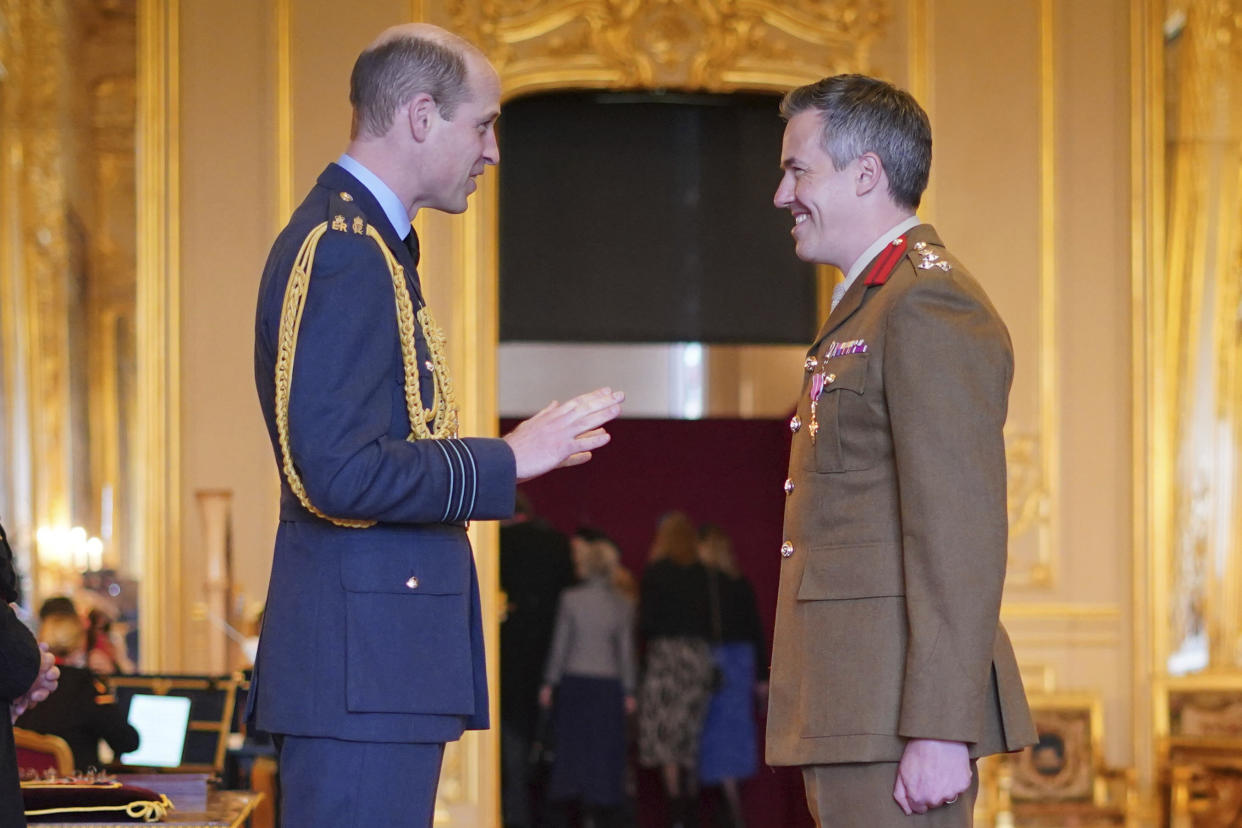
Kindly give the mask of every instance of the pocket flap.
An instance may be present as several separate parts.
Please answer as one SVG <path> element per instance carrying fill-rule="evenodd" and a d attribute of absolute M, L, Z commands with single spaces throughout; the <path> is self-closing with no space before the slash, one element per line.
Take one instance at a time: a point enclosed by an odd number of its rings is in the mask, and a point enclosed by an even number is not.
<path fill-rule="evenodd" d="M 465 593 L 470 581 L 471 550 L 463 531 L 460 537 L 382 536 L 363 541 L 358 549 L 344 551 L 341 556 L 341 584 L 347 592 L 448 595 Z M 363 530 L 363 534 L 374 530 Z"/>
<path fill-rule="evenodd" d="M 825 376 L 824 393 L 842 390 L 848 390 L 861 395 L 865 387 L 868 353 L 863 353 L 841 355 L 825 360 L 821 369 Z"/>
<path fill-rule="evenodd" d="M 905 595 L 904 576 L 899 546 L 877 543 L 858 545 L 809 548 L 807 552 L 808 557 L 799 586 L 797 600 L 835 600 Z"/>

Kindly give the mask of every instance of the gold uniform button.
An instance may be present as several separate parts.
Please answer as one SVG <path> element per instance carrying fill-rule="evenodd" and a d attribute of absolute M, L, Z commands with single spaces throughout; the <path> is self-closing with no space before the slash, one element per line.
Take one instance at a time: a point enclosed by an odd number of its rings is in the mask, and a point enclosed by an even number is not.
<path fill-rule="evenodd" d="M 791 478 L 787 478 L 784 484 L 784 490 L 787 495 L 792 494 L 795 488 L 795 485 Z"/>
<path fill-rule="evenodd" d="M 789 427 L 792 433 L 796 433 L 800 430 L 801 426 L 801 422 L 800 418 L 795 414 L 791 419 L 789 423 Z"/>
<path fill-rule="evenodd" d="M 825 376 L 825 382 L 829 384 L 835 382 L 836 377 L 835 373 L 830 373 Z"/>
<path fill-rule="evenodd" d="M 431 360 L 425 360 L 424 365 L 427 371 L 434 371 L 434 366 Z"/>
<path fill-rule="evenodd" d="M 419 580 L 417 576 L 410 576 L 405 583 L 405 585 L 407 588 L 412 590 L 418 588 L 419 584 Z"/>
<path fill-rule="evenodd" d="M 783 558 L 788 558 L 792 556 L 794 552 L 793 544 L 789 541 L 784 541 L 780 548 L 780 552 Z"/>
<path fill-rule="evenodd" d="M 338 194 L 342 200 L 346 202 L 351 202 L 354 200 L 352 195 L 347 192 L 343 191 Z"/>

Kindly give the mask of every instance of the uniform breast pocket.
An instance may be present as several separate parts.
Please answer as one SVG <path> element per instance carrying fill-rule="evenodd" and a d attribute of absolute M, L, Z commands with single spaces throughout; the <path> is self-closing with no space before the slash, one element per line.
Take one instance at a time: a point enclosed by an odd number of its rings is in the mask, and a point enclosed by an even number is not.
<path fill-rule="evenodd" d="M 346 685 L 348 710 L 355 712 L 466 714 L 473 712 L 473 679 L 470 655 L 471 555 L 464 533 L 424 536 L 408 534 L 401 536 L 381 536 L 362 549 L 341 554 L 341 580 L 346 602 Z"/>
<path fill-rule="evenodd" d="M 869 353 L 865 352 L 835 357 L 825 360 L 820 370 L 823 375 L 823 388 L 816 406 L 814 420 L 818 425 L 814 442 L 814 450 L 805 454 L 807 471 L 834 473 L 865 467 L 849 450 L 851 436 L 848 432 L 851 410 L 856 410 L 865 405 L 863 398 L 866 384 Z"/>

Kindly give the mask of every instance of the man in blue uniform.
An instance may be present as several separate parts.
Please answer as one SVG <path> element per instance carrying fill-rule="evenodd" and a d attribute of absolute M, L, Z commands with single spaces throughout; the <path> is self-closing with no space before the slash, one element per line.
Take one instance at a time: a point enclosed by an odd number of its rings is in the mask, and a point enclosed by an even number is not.
<path fill-rule="evenodd" d="M 282 786 L 282 822 L 289 826 L 430 825 L 444 742 L 489 724 L 477 579 L 465 521 L 507 517 L 513 509 L 515 482 L 585 461 L 610 438 L 601 427 L 618 414 L 623 395 L 604 388 L 544 409 L 502 439 L 458 439 L 457 404 L 446 366 L 443 335 L 424 306 L 416 270 L 419 248 L 410 223 L 420 207 L 460 214 L 485 167 L 499 162 L 493 125 L 499 113 L 499 77 L 481 53 L 465 41 L 433 25 L 411 24 L 388 30 L 359 57 L 351 77 L 352 130 L 347 152 L 327 168 L 273 245 L 262 279 L 256 320 L 255 379 L 282 479 L 281 514 L 250 710 L 258 727 L 277 735 Z"/>

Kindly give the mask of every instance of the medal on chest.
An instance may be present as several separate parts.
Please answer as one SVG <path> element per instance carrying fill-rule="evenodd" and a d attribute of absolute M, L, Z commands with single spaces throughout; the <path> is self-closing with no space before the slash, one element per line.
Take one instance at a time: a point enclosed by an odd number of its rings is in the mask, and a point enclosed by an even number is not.
<path fill-rule="evenodd" d="M 822 393 L 825 383 L 825 373 L 818 371 L 812 374 L 810 392 L 810 421 L 808 427 L 808 431 L 812 444 L 816 443 L 819 426 L 817 415 L 818 402 Z"/>

